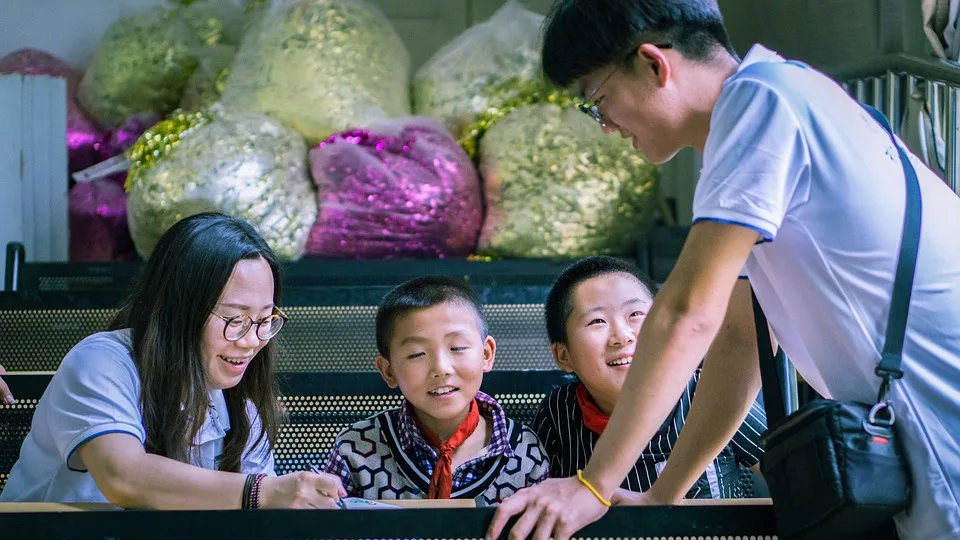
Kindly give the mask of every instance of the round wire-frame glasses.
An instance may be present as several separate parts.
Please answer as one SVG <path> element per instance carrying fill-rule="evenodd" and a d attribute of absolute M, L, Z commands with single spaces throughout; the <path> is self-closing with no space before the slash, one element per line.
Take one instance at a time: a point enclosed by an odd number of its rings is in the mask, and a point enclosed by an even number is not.
<path fill-rule="evenodd" d="M 216 313 L 211 311 L 212 314 L 225 322 L 223 336 L 227 341 L 234 342 L 238 341 L 244 337 L 254 325 L 256 327 L 256 336 L 262 341 L 268 340 L 276 336 L 280 331 L 289 318 L 279 308 L 275 308 L 275 313 L 257 321 L 252 320 L 249 316 L 245 315 L 230 317 L 225 317 Z"/>

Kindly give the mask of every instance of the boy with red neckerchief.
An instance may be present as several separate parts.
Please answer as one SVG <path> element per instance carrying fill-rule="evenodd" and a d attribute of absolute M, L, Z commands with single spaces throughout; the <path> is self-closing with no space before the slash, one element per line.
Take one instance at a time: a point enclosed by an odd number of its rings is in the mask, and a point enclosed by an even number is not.
<path fill-rule="evenodd" d="M 458 281 L 440 277 L 423 277 L 404 282 L 386 295 L 376 315 L 377 368 L 390 388 L 399 387 L 405 399 L 399 408 L 388 410 L 353 425 L 339 434 L 325 470 L 340 477 L 349 496 L 371 499 L 471 498 L 484 505 L 496 504 L 522 488 L 539 483 L 548 477 L 549 463 L 535 434 L 527 427 L 506 417 L 498 401 L 480 391 L 483 374 L 492 370 L 496 349 L 495 340 L 489 334 L 480 304 L 474 292 Z"/>
<path fill-rule="evenodd" d="M 636 347 L 636 340 L 645 317 L 653 302 L 655 286 L 650 279 L 626 261 L 606 256 L 585 258 L 567 268 L 558 278 L 549 293 L 545 308 L 547 327 L 554 359 L 560 369 L 577 375 L 580 380 L 553 390 L 542 402 L 533 425 L 550 458 L 550 474 L 554 477 L 570 477 L 586 466 L 596 442 L 605 428 L 622 387 Z M 744 496 L 739 467 L 755 468 L 763 450 L 759 446 L 760 435 L 766 428 L 766 418 L 762 406 L 756 402 L 734 438 L 714 460 L 687 494 L 687 498 L 736 498 Z M 688 413 L 699 378 L 697 370 L 673 411 L 656 434 L 620 487 L 632 491 L 647 491 L 664 467 Z"/>

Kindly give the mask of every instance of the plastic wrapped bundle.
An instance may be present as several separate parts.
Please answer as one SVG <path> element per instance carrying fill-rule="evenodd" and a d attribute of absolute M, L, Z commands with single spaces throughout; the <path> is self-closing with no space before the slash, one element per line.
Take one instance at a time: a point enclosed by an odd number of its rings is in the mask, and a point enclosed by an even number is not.
<path fill-rule="evenodd" d="M 407 118 L 383 122 L 367 130 L 355 130 L 337 134 L 311 151 L 313 177 L 318 189 L 319 217 L 311 232 L 306 255 L 345 258 L 431 258 L 469 255 L 474 248 L 482 221 L 482 197 L 478 177 L 471 161 L 457 143 L 436 120 L 425 118 Z"/>
<path fill-rule="evenodd" d="M 479 165 L 484 184 L 487 213 L 478 244 L 478 254 L 496 257 L 543 258 L 576 258 L 596 254 L 625 255 L 633 253 L 651 221 L 655 208 L 655 192 L 660 169 L 649 163 L 623 139 L 603 134 L 594 121 L 572 106 L 573 99 L 559 92 L 539 90 L 525 95 L 536 96 L 534 103 L 522 104 L 523 99 L 516 101 L 517 107 L 498 110 L 490 117 L 480 119 L 476 124 L 484 126 L 479 143 Z"/>
<path fill-rule="evenodd" d="M 239 8 L 228 2 L 203 3 L 172 9 L 159 8 L 119 19 L 111 25 L 103 37 L 80 84 L 79 97 L 81 105 L 103 126 L 114 127 L 133 114 L 149 111 L 165 114 L 173 110 L 179 103 L 186 84 L 202 57 L 209 48 L 228 41 L 231 34 L 230 25 L 239 25 L 240 15 Z"/>
<path fill-rule="evenodd" d="M 100 146 L 100 156 L 103 161 L 125 153 L 147 130 L 163 120 L 158 114 L 151 112 L 145 112 L 127 118 L 118 128 L 105 132 L 103 141 Z M 126 173 L 120 173 L 120 182 L 121 186 L 126 177 Z"/>
<path fill-rule="evenodd" d="M 222 93 L 236 50 L 235 46 L 221 45 L 214 48 L 203 58 L 187 83 L 180 102 L 180 108 L 189 111 L 200 111 L 209 107 L 218 101 Z"/>
<path fill-rule="evenodd" d="M 277 0 L 258 8 L 250 19 L 220 101 L 227 110 L 259 112 L 273 117 L 302 134 L 310 144 L 315 144 L 342 130 L 368 126 L 381 119 L 409 115 L 409 56 L 401 39 L 387 18 L 377 9 L 361 0 Z"/>
<path fill-rule="evenodd" d="M 85 182 L 79 182 L 71 188 L 68 202 L 70 235 L 69 258 L 71 262 L 97 262 L 130 261 L 136 259 L 136 252 L 129 232 L 127 220 L 127 196 L 122 186 L 122 182 L 112 178 L 104 178 Z"/>
<path fill-rule="evenodd" d="M 77 182 L 70 190 L 68 201 L 69 224 L 70 230 L 69 257 L 71 262 L 106 262 L 135 260 L 137 256 L 130 234 L 127 219 L 127 195 L 123 188 L 127 176 L 125 170 L 109 174 L 105 172 L 94 173 L 83 181 Z M 125 161 L 123 154 L 147 129 L 157 123 L 159 117 L 152 113 L 145 113 L 131 118 L 116 130 L 106 135 L 100 147 L 101 156 L 105 161 L 94 168 L 102 171 L 121 167 Z"/>
<path fill-rule="evenodd" d="M 151 253 L 161 235 L 181 218 L 205 211 L 218 211 L 246 219 L 258 229 L 280 258 L 293 261 L 302 255 L 308 233 L 317 216 L 316 197 L 306 171 L 306 149 L 302 137 L 268 117 L 254 113 L 225 113 L 216 107 L 205 113 L 176 113 L 144 134 L 130 150 L 129 156 L 132 163 L 128 178 L 130 231 L 138 252 L 145 258 Z"/>
<path fill-rule="evenodd" d="M 92 166 L 100 160 L 99 146 L 102 135 L 97 126 L 86 116 L 77 103 L 77 91 L 82 75 L 80 71 L 73 68 L 61 59 L 40 50 L 26 48 L 15 51 L 0 59 L 0 74 L 43 75 L 66 78 L 67 84 L 67 127 L 68 167 L 70 173 Z"/>
<path fill-rule="evenodd" d="M 418 70 L 414 78 L 414 109 L 417 114 L 434 116 L 441 119 L 454 134 L 459 134 L 463 127 L 472 122 L 490 106 L 499 103 L 504 96 L 489 91 L 495 84 L 508 79 L 531 80 L 538 76 L 540 69 L 540 56 L 539 37 L 543 16 L 523 8 L 517 0 L 510 0 L 487 21 L 473 26 L 442 48 Z"/>

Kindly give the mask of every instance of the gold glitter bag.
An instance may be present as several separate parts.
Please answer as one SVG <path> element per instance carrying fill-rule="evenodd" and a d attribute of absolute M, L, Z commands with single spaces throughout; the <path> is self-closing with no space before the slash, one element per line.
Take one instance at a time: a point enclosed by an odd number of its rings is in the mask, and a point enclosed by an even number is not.
<path fill-rule="evenodd" d="M 161 7 L 118 19 L 106 31 L 80 84 L 78 98 L 82 107 L 103 127 L 114 127 L 130 116 L 143 112 L 154 112 L 161 115 L 171 112 L 178 104 L 187 81 L 209 47 L 237 38 L 241 17 L 240 7 L 231 2 L 211 0 L 184 7 L 168 8 Z"/>
<path fill-rule="evenodd" d="M 311 146 L 344 129 L 367 126 L 376 121 L 409 114 L 409 55 L 402 41 L 390 22 L 377 8 L 361 0 L 275 0 L 259 7 L 248 20 L 247 27 L 220 101 L 227 110 L 259 112 L 270 116 L 303 135 Z"/>
<path fill-rule="evenodd" d="M 317 215 L 317 202 L 306 168 L 306 146 L 299 135 L 266 116 L 254 113 L 225 113 L 218 105 L 203 113 L 177 112 L 145 133 L 127 153 L 131 164 L 128 176 L 128 220 L 134 244 L 142 257 L 147 258 L 162 234 L 181 218 L 205 211 L 219 211 L 245 219 L 255 226 L 279 257 L 285 260 L 295 260 L 302 256 L 308 233 Z"/>
<path fill-rule="evenodd" d="M 504 96 L 492 91 L 495 83 L 509 79 L 520 80 L 532 80 L 538 76 L 540 69 L 539 58 L 540 54 L 539 39 L 543 16 L 526 9 L 516 0 L 510 0 L 488 20 L 475 25 L 444 46 L 416 72 L 413 86 L 415 114 L 433 116 L 442 120 L 453 133 L 460 133 L 464 126 L 472 122 L 491 105 L 501 102 Z"/>
<path fill-rule="evenodd" d="M 626 255 L 633 254 L 651 222 L 654 212 L 659 168 L 648 162 L 625 140 L 603 133 L 595 122 L 576 108 L 572 96 L 536 81 L 520 85 L 514 98 L 501 108 L 493 109 L 465 129 L 462 141 L 469 150 L 477 148 L 486 204 L 486 216 L 478 244 L 478 254 L 495 257 L 538 258 L 578 258 L 595 254 Z"/>

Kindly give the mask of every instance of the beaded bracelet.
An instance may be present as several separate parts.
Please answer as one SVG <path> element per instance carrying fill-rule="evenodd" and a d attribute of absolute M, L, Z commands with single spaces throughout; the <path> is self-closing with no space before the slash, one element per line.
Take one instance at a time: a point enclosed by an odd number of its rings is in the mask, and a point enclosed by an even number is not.
<path fill-rule="evenodd" d="M 260 498 L 262 481 L 267 475 L 262 473 L 255 475 L 252 487 L 251 486 L 249 507 L 252 509 L 256 509 L 260 508 Z"/>
<path fill-rule="evenodd" d="M 582 474 L 582 470 L 577 469 L 577 477 L 580 482 L 592 492 L 592 493 L 605 507 L 610 507 L 612 503 L 607 500 L 584 478 Z"/>

